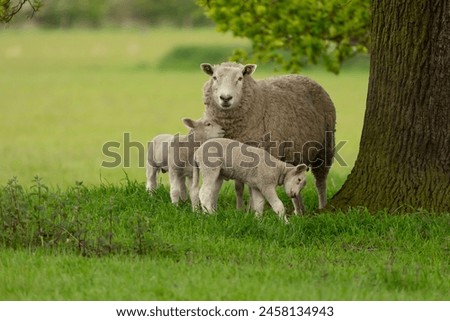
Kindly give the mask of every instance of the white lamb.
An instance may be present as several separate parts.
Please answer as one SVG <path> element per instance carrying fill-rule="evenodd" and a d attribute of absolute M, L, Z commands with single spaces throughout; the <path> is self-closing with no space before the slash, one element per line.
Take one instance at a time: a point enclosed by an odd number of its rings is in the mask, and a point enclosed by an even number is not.
<path fill-rule="evenodd" d="M 203 209 L 208 212 L 215 211 L 217 204 L 218 194 L 224 179 L 233 179 L 246 184 L 250 187 L 252 207 L 258 216 L 262 214 L 266 198 L 272 208 L 283 220 L 287 222 L 284 206 L 276 192 L 276 185 L 283 185 L 288 196 L 292 198 L 296 214 L 304 212 L 304 208 L 300 190 L 305 186 L 307 166 L 303 164 L 295 166 L 279 160 L 263 149 L 244 144 L 234 140 L 223 138 L 216 138 L 208 141 L 198 148 L 194 155 L 195 165 L 192 188 L 198 191 L 199 171 L 203 177 L 203 183 L 199 192 L 199 198 Z"/>
<path fill-rule="evenodd" d="M 191 180 L 193 171 L 193 156 L 196 149 L 209 138 L 224 137 L 224 130 L 216 123 L 204 118 L 197 120 L 193 120 L 185 117 L 182 121 L 190 130 L 187 135 L 158 135 L 149 143 L 147 167 L 147 189 L 150 193 L 157 187 L 156 178 L 158 171 L 169 172 L 170 194 L 172 203 L 177 204 L 179 200 L 186 201 L 187 197 L 186 179 Z M 198 202 L 198 192 L 193 198 L 191 194 L 191 200 L 194 207 Z"/>

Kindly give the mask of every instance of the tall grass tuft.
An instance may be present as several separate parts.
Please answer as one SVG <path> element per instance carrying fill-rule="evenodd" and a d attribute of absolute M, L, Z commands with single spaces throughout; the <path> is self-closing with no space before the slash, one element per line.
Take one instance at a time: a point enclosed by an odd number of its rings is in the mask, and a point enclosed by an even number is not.
<path fill-rule="evenodd" d="M 43 248 L 79 254 L 85 256 L 99 256 L 122 253 L 129 253 L 144 254 L 148 253 L 149 242 L 148 221 L 140 208 L 124 218 L 122 213 L 133 211 L 126 208 L 128 204 L 128 197 L 140 192 L 144 199 L 146 195 L 139 190 L 136 183 L 129 182 L 119 188 L 112 186 L 101 186 L 97 188 L 87 188 L 80 182 L 64 191 L 58 190 L 50 191 L 40 177 L 35 177 L 29 191 L 21 186 L 16 178 L 11 179 L 7 184 L 0 189 L 0 195 L 1 211 L 0 240 L 2 247 L 32 250 L 39 248 Z M 122 223 L 121 217 L 128 221 Z"/>

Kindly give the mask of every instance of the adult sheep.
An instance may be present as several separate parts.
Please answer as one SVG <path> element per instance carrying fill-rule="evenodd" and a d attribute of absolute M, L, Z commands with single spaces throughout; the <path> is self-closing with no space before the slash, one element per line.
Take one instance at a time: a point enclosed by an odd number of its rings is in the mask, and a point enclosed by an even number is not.
<path fill-rule="evenodd" d="M 202 70 L 211 77 L 205 84 L 203 88 L 203 99 L 205 106 L 205 116 L 221 125 L 225 132 L 225 137 L 249 144 L 258 145 L 264 148 L 274 156 L 284 161 L 297 165 L 303 163 L 311 167 L 314 176 L 319 202 L 319 208 L 323 208 L 326 204 L 326 179 L 334 157 L 334 137 L 336 117 L 334 105 L 326 91 L 316 82 L 306 77 L 298 75 L 287 75 L 258 80 L 253 79 L 252 75 L 257 66 L 253 64 L 244 65 L 232 62 L 227 62 L 217 65 L 212 65 L 208 63 L 201 64 Z"/>

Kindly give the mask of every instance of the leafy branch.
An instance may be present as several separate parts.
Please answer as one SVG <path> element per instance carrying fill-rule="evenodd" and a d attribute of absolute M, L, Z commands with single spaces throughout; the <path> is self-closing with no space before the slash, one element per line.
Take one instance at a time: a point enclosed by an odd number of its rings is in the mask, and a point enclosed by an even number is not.
<path fill-rule="evenodd" d="M 21 11 L 24 5 L 27 4 L 30 6 L 31 10 L 29 17 L 32 18 L 37 11 L 41 8 L 42 4 L 41 0 L 21 0 L 14 3 L 10 0 L 0 0 L 0 22 L 5 23 L 10 22 L 15 15 Z"/>
<path fill-rule="evenodd" d="M 205 10 L 206 15 L 216 23 L 217 30 L 223 32 L 231 32 L 234 36 L 248 38 L 253 45 L 249 53 L 238 49 L 231 58 L 232 60 L 268 63 L 272 62 L 277 66 L 292 72 L 297 72 L 308 64 L 322 64 L 330 71 L 338 73 L 341 67 L 342 62 L 361 52 L 367 52 L 370 46 L 369 39 L 369 29 L 370 19 L 369 0 L 330 0 L 324 1 L 310 0 L 197 0 L 198 4 Z"/>

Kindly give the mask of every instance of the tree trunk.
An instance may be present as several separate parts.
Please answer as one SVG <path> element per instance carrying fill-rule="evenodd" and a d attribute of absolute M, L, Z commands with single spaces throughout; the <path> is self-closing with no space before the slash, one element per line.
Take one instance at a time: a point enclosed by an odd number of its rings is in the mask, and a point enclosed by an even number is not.
<path fill-rule="evenodd" d="M 412 0 L 404 1 L 382 0 L 372 0 L 371 51 L 371 62 L 366 112 L 358 157 L 355 166 L 344 185 L 331 201 L 331 207 L 340 208 L 363 206 L 373 211 L 384 209 L 391 211 L 409 211 L 422 208 L 430 211 L 443 212 L 450 212 L 450 0 Z"/>

